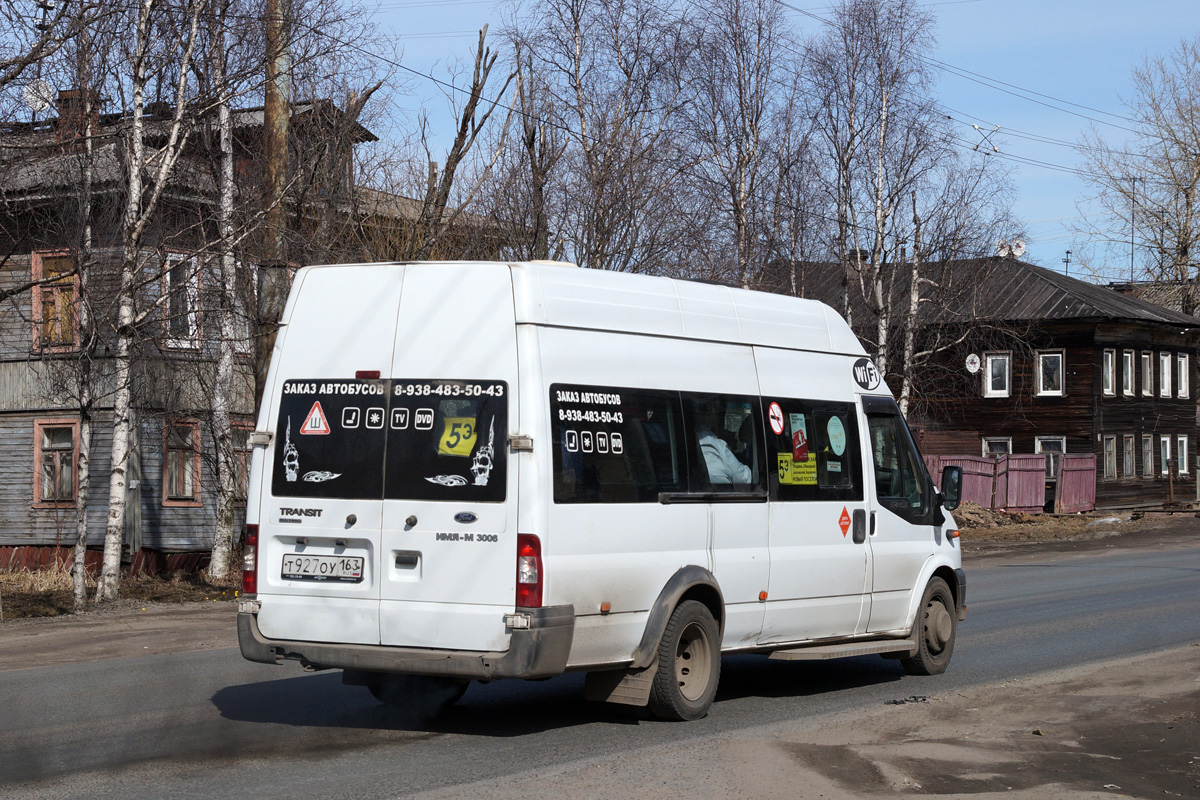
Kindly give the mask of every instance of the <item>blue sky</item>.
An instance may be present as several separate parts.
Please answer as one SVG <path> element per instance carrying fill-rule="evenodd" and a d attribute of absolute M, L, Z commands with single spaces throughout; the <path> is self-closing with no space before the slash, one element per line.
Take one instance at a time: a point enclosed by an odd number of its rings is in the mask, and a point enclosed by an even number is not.
<path fill-rule="evenodd" d="M 1081 277 L 1080 258 L 1091 251 L 1094 268 L 1117 279 L 1128 272 L 1128 252 L 1107 253 L 1071 231 L 1090 210 L 1084 200 L 1092 190 L 1084 180 L 1065 171 L 1079 166 L 1079 155 L 1070 147 L 1029 138 L 1075 143 L 1095 119 L 1106 137 L 1118 145 L 1127 133 L 1106 123 L 1122 124 L 1121 98 L 1130 96 L 1130 70 L 1147 55 L 1163 55 L 1200 31 L 1200 3 L 1190 0 L 1128 2 L 1114 0 L 944 0 L 928 4 L 938 19 L 938 42 L 932 58 L 989 80 L 965 78 L 949 69 L 939 70 L 938 100 L 961 125 L 961 137 L 972 142 L 981 138 L 969 125 L 978 124 L 986 131 L 1001 126 L 991 139 L 1016 169 L 1014 176 L 1019 194 L 1014 211 L 1028 231 L 1026 260 L 1062 271 L 1065 250 L 1073 250 L 1071 274 Z M 401 62 L 420 72 L 430 72 L 454 58 L 466 59 L 472 54 L 478 28 L 487 22 L 499 28 L 502 0 L 386 0 L 379 7 L 377 19 L 382 33 L 393 37 L 405 52 Z M 400 99 L 410 112 L 423 103 L 439 109 L 445 106 L 439 88 L 417 78 L 411 96 Z M 821 23 L 794 13 L 800 32 L 810 34 Z M 827 6 L 791 0 L 792 5 L 821 16 Z M 997 82 L 1012 85 L 1001 89 L 984 84 Z M 1043 166 L 1015 161 L 1042 161 Z"/>

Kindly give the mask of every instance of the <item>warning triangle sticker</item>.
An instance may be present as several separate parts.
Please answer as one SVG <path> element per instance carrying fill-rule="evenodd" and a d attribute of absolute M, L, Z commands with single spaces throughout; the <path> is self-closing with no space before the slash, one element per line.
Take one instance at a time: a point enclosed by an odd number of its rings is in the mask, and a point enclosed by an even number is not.
<path fill-rule="evenodd" d="M 317 435 L 326 435 L 330 433 L 330 429 L 321 405 L 319 401 L 316 401 L 305 418 L 300 430 L 300 434 Z"/>

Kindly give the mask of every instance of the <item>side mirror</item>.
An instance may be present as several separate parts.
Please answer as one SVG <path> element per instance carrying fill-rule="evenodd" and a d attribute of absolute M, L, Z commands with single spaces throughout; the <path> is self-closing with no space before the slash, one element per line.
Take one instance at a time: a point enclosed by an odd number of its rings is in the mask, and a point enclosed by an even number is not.
<path fill-rule="evenodd" d="M 941 479 L 940 490 L 943 507 L 949 511 L 955 510 L 961 502 L 962 488 L 962 467 L 949 465 L 943 468 Z"/>

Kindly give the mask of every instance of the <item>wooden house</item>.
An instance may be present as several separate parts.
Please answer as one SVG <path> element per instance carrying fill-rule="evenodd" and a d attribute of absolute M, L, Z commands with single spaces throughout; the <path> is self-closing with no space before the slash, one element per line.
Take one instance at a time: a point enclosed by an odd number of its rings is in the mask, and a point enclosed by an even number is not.
<path fill-rule="evenodd" d="M 1056 453 L 1096 455 L 1096 508 L 1154 507 L 1197 499 L 1197 347 L 1200 342 L 1200 319 L 1011 258 L 956 262 L 951 270 L 960 284 L 974 283 L 975 289 L 936 317 L 932 327 L 958 326 L 953 337 L 943 336 L 943 341 L 958 341 L 920 368 L 909 420 L 924 429 L 922 448 L 927 455 L 1048 453 L 1052 478 Z"/>
<path fill-rule="evenodd" d="M 0 567 L 49 563 L 74 543 L 79 454 L 79 371 L 86 363 L 96 388 L 88 508 L 89 544 L 101 545 L 107 511 L 111 428 L 111 353 L 116 278 L 119 273 L 127 120 L 120 115 L 93 115 L 91 152 L 85 150 L 78 92 L 60 92 L 58 116 L 36 122 L 0 123 L 0 474 Z M 126 556 L 135 563 L 161 564 L 173 553 L 172 565 L 198 562 L 213 540 L 217 470 L 211 425 L 211 399 L 217 349 L 215 260 L 206 257 L 214 240 L 216 136 L 201 120 L 168 183 L 139 255 L 145 280 L 138 294 L 138 313 L 145 315 L 134 361 L 135 445 L 131 456 L 125 538 Z M 385 257 L 369 249 L 372 241 L 392 242 L 413 224 L 419 203 L 354 184 L 354 146 L 376 137 L 326 100 L 292 105 L 290 145 L 293 173 L 312 172 L 293 181 L 298 196 L 288 201 L 289 262 L 296 264 Z M 241 296 L 233 412 L 238 456 L 234 478 L 244 498 L 248 451 L 246 441 L 254 420 L 254 332 L 260 323 L 254 311 L 255 241 L 243 241 L 238 262 Z M 235 110 L 235 176 L 239 197 L 261 197 L 262 108 Z M 83 226 L 81 196 L 85 167 L 91 178 L 92 263 L 88 270 L 88 297 L 82 298 L 77 254 Z M 160 146 L 172 109 L 147 107 L 146 145 Z M 99 322 L 97 346 L 84 354 L 78 325 L 81 300 Z M 486 231 L 477 238 L 475 257 L 495 256 L 503 243 Z M 259 210 L 241 202 L 242 224 Z"/>

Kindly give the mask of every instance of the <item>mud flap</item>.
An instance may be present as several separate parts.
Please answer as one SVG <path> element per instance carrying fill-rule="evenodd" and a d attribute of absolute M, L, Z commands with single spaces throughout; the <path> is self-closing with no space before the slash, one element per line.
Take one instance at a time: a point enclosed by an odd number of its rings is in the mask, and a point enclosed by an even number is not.
<path fill-rule="evenodd" d="M 585 698 L 590 701 L 604 702 L 636 706 L 647 706 L 658 663 L 656 658 L 648 667 L 640 669 L 594 671 L 587 673 L 585 681 Z"/>

